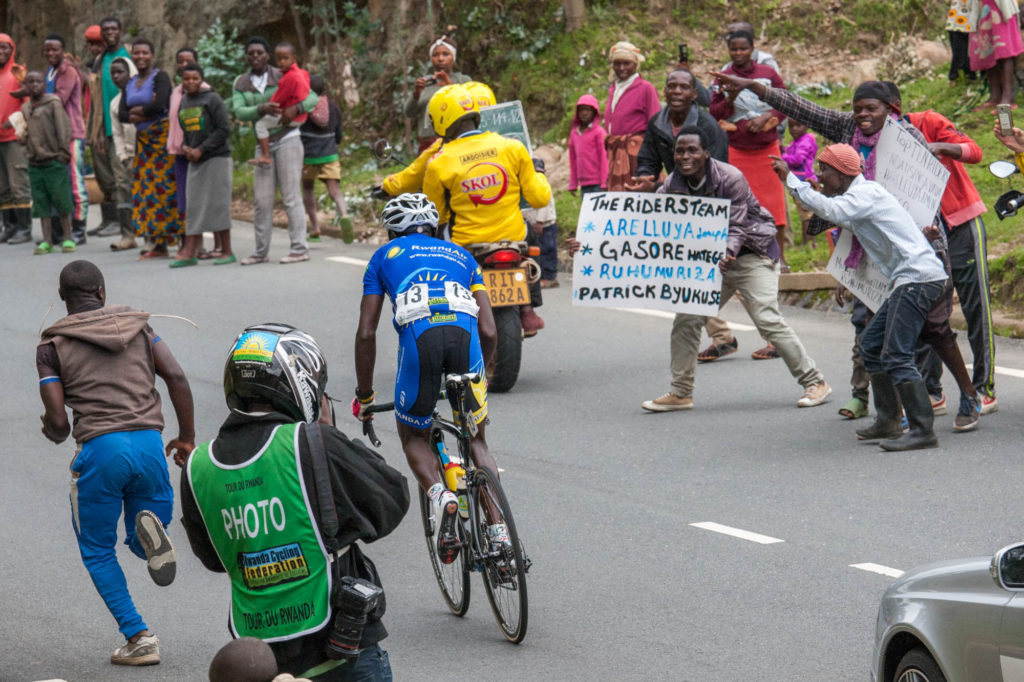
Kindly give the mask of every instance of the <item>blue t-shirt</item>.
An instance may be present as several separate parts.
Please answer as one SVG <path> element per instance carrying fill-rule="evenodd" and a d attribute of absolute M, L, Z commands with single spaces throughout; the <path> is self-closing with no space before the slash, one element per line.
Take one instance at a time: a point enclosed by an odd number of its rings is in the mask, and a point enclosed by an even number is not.
<path fill-rule="evenodd" d="M 392 303 L 396 331 L 411 330 L 415 336 L 436 325 L 451 324 L 467 329 L 476 324 L 476 304 L 472 293 L 485 290 L 481 271 L 470 253 L 458 245 L 421 234 L 411 234 L 394 240 L 380 247 L 372 256 L 364 274 L 363 295 L 387 295 Z"/>

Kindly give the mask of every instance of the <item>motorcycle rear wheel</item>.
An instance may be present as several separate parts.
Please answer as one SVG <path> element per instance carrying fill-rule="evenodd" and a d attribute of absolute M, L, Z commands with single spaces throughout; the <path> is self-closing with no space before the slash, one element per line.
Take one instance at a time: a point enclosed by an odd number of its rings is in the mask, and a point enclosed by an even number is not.
<path fill-rule="evenodd" d="M 493 374 L 488 377 L 488 391 L 499 393 L 510 391 L 516 383 L 521 363 L 523 336 L 518 305 L 492 308 L 497 332 L 497 342 L 495 368 Z"/>

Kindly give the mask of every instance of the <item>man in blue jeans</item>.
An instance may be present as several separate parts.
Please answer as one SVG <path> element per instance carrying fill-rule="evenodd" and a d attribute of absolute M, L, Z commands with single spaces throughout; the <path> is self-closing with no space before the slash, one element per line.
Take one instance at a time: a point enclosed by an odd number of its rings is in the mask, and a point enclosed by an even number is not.
<path fill-rule="evenodd" d="M 69 314 L 44 331 L 35 355 L 44 410 L 42 433 L 53 442 L 62 443 L 70 433 L 79 447 L 71 466 L 71 505 L 73 525 L 85 567 L 127 642 L 109 655 L 112 664 L 137 666 L 160 663 L 159 643 L 135 608 L 116 557 L 117 527 L 123 507 L 125 514 L 126 543 L 134 554 L 147 560 L 149 572 L 155 583 L 162 586 L 173 582 L 176 567 L 174 551 L 165 530 L 172 518 L 173 498 L 162 439 L 163 420 L 160 396 L 155 385 L 155 374 L 165 381 L 178 421 L 179 435 L 167 444 L 166 455 L 174 452 L 175 460 L 183 463 L 194 444 L 193 400 L 188 382 L 170 350 L 148 325 L 149 314 L 124 306 L 105 306 L 105 282 L 99 269 L 89 261 L 79 260 L 66 265 L 60 273 L 59 292 Z M 67 407 L 73 412 L 73 427 L 68 423 Z"/>
<path fill-rule="evenodd" d="M 935 447 L 939 442 L 933 431 L 933 413 L 927 389 L 913 359 L 918 339 L 935 302 L 943 295 L 947 277 L 943 264 L 913 219 L 891 194 L 876 182 L 867 180 L 861 174 L 861 158 L 855 149 L 847 144 L 832 144 L 819 153 L 817 173 L 823 194 L 790 173 L 786 163 L 774 156 L 774 169 L 796 198 L 823 219 L 853 232 L 867 253 L 889 279 L 889 295 L 860 336 L 861 357 L 871 376 L 877 414 L 874 425 L 857 431 L 858 438 L 865 440 L 883 439 L 881 448 L 896 451 Z M 899 407 L 901 399 L 910 427 L 909 435 L 903 436 Z"/>

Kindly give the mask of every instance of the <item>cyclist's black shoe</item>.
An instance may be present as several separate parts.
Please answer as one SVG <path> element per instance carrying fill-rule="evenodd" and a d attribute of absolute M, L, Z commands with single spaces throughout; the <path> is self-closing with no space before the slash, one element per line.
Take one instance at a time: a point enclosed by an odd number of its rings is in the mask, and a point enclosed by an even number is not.
<path fill-rule="evenodd" d="M 458 509 L 458 499 L 449 489 L 441 494 L 435 508 L 437 547 L 438 557 L 443 564 L 450 564 L 455 561 L 461 548 L 461 542 L 458 535 L 457 522 L 459 518 Z"/>

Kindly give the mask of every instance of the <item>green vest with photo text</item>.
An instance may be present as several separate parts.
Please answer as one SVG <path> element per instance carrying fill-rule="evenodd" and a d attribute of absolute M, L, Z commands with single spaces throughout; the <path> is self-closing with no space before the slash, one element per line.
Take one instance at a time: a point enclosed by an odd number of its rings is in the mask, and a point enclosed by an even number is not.
<path fill-rule="evenodd" d="M 317 525 L 298 459 L 298 440 L 303 433 L 296 423 L 276 427 L 269 440 L 257 454 L 242 464 L 228 466 L 216 461 L 211 453 L 211 443 L 205 443 L 196 448 L 188 463 L 188 474 L 195 498 L 214 548 L 231 579 L 232 591 L 230 626 L 235 637 L 251 636 L 270 642 L 293 639 L 318 631 L 326 624 L 330 615 L 329 600 L 331 589 L 330 565 Z"/>

